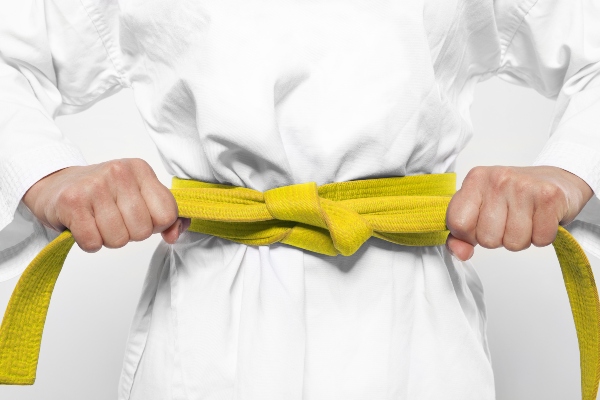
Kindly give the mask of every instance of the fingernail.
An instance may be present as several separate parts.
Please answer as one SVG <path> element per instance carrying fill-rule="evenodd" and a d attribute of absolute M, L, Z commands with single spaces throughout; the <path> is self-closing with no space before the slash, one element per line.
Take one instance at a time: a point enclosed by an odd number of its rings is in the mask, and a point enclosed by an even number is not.
<path fill-rule="evenodd" d="M 456 257 L 455 255 L 448 245 L 446 243 L 446 246 L 445 246 L 448 251 L 451 255 Z"/>
<path fill-rule="evenodd" d="M 181 220 L 178 220 L 178 231 L 180 236 L 183 233 L 184 229 L 184 228 L 183 224 Z"/>

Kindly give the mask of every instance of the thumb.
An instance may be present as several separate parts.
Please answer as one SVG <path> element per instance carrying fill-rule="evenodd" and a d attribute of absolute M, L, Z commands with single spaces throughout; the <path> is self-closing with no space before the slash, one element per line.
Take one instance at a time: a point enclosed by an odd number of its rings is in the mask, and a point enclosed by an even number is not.
<path fill-rule="evenodd" d="M 455 237 L 450 233 L 447 238 L 446 245 L 447 249 L 456 257 L 462 261 L 466 261 L 472 257 L 474 253 L 474 246 Z"/>
<path fill-rule="evenodd" d="M 161 233 L 162 238 L 169 244 L 174 244 L 178 239 L 181 234 L 182 233 L 189 228 L 191 221 L 189 218 L 178 218 L 172 225 Z"/>

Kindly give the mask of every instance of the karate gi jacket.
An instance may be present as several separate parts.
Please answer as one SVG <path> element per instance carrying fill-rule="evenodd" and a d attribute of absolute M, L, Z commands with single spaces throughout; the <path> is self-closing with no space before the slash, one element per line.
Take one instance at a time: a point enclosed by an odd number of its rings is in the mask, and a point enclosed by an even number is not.
<path fill-rule="evenodd" d="M 469 112 L 476 83 L 497 76 L 557 100 L 548 140 L 533 165 L 553 165 L 576 174 L 594 189 L 594 196 L 568 229 L 589 253 L 600 256 L 600 3 L 596 0 L 344 0 L 171 0 L 20 0 L 0 5 L 0 280 L 19 276 L 34 255 L 58 233 L 45 228 L 21 202 L 23 194 L 39 179 L 62 168 L 87 164 L 80 151 L 57 128 L 54 117 L 81 111 L 124 88 L 132 89 L 139 112 L 168 172 L 177 177 L 247 187 L 262 191 L 279 186 L 312 181 L 318 184 L 381 177 L 453 172 L 458 155 L 474 134 Z M 203 234 L 186 232 L 174 246 L 161 242 L 152 259 L 128 342 L 118 391 L 120 400 L 204 399 L 272 400 L 361 399 L 438 399 L 482 400 L 494 398 L 494 381 L 485 332 L 486 317 L 481 284 L 471 263 L 452 258 L 444 246 L 406 247 L 371 238 L 352 257 L 329 257 L 285 245 L 250 246 Z"/>

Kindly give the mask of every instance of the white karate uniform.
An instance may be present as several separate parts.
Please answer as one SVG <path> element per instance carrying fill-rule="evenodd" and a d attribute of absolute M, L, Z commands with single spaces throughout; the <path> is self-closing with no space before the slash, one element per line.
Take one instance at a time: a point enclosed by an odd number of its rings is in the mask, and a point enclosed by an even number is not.
<path fill-rule="evenodd" d="M 600 3 L 596 0 L 418 0 L 332 0 L 122 0 L 20 0 L 0 5 L 0 280 L 19 275 L 33 257 L 56 233 L 43 227 L 20 201 L 27 189 L 43 176 L 64 167 L 87 164 L 77 148 L 62 135 L 52 119 L 58 115 L 81 111 L 123 88 L 133 88 L 136 104 L 168 170 L 174 176 L 247 187 L 262 191 L 279 186 L 312 181 L 318 184 L 382 177 L 451 172 L 473 133 L 469 110 L 476 83 L 496 75 L 558 100 L 550 138 L 533 165 L 554 165 L 580 176 L 596 194 L 569 228 L 586 250 L 600 257 Z M 250 246 L 187 231 L 175 245 L 159 244 L 150 266 L 126 350 L 119 390 L 119 400 L 204 399 L 268 400 L 375 399 L 416 400 L 436 399 L 485 400 L 494 398 L 494 382 L 485 331 L 486 317 L 481 283 L 471 263 L 452 258 L 444 246 L 405 247 L 371 237 L 353 256 L 328 257 L 286 245 Z"/>

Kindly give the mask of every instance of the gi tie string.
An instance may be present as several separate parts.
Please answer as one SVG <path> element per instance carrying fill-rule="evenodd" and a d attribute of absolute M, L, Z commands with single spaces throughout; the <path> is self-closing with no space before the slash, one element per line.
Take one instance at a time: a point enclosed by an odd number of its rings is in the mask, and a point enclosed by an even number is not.
<path fill-rule="evenodd" d="M 445 224 L 446 211 L 456 185 L 456 173 L 445 173 L 362 180 L 332 183 L 319 186 L 312 182 L 279 187 L 262 192 L 247 188 L 174 178 L 171 190 L 177 202 L 180 216 L 192 219 L 190 230 L 220 237 L 249 245 L 266 245 L 279 242 L 329 256 L 351 256 L 371 236 L 406 246 L 431 246 L 444 245 L 449 233 Z M 43 328 L 53 288 L 69 251 L 75 242 L 68 229 L 46 246 L 30 264 L 22 275 L 12 295 L 0 329 L 0 384 L 30 385 L 34 384 Z M 557 236 L 553 244 L 560 264 L 572 311 L 579 342 L 582 392 L 582 400 L 595 400 L 600 379 L 600 303 L 590 263 L 578 243 L 564 227 L 558 226 Z"/>

